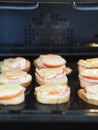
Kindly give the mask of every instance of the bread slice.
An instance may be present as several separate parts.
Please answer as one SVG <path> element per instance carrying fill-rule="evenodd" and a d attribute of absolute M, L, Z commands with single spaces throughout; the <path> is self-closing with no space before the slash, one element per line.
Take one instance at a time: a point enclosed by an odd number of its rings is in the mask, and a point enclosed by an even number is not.
<path fill-rule="evenodd" d="M 79 73 L 79 78 L 81 88 L 82 87 L 90 85 L 89 86 L 96 84 L 98 84 L 98 69 L 86 69 L 84 70 Z"/>
<path fill-rule="evenodd" d="M 7 58 L 0 62 L 0 67 L 1 73 L 6 71 L 9 70 L 22 70 L 28 72 L 29 72 L 30 68 L 31 68 L 31 64 L 29 60 L 25 58 L 21 57 L 17 57 L 13 58 Z"/>
<path fill-rule="evenodd" d="M 98 106 L 98 85 L 94 85 L 92 86 L 87 86 L 81 89 L 79 89 L 77 93 L 78 93 L 79 98 L 80 98 L 85 102 L 89 104 L 90 104 Z"/>
<path fill-rule="evenodd" d="M 61 85 L 63 84 L 46 84 L 44 85 L 38 86 L 35 88 L 35 92 L 34 93 L 36 96 L 37 101 L 43 104 L 60 104 L 68 102 L 70 97 L 70 87 L 66 84 Z"/>
<path fill-rule="evenodd" d="M 36 68 L 35 70 L 35 74 L 37 83 L 41 85 L 49 83 L 48 84 L 50 83 L 51 85 L 51 83 L 56 84 L 61 84 L 59 83 L 63 84 L 68 83 L 68 79 L 66 75 L 66 72 L 64 68 L 42 68 L 40 69 Z"/>
<path fill-rule="evenodd" d="M 24 89 L 21 85 L 13 83 L 10 83 L 6 84 L 0 85 L 0 104 L 5 105 L 15 105 L 23 103 L 25 100 L 25 96 L 24 91 L 25 93 L 25 87 Z"/>
<path fill-rule="evenodd" d="M 35 58 L 34 63 L 35 67 L 40 68 L 49 67 L 47 68 L 52 68 L 64 66 L 65 68 L 66 61 L 62 56 L 55 54 L 42 54 L 44 55 L 40 55 L 36 60 Z"/>
<path fill-rule="evenodd" d="M 27 87 L 31 84 L 32 80 L 32 76 L 26 72 L 21 70 L 9 70 L 7 71 L 6 71 L 0 74 L 0 84 L 14 83 L 18 83 L 24 87 Z"/>
<path fill-rule="evenodd" d="M 96 58 L 98 57 L 94 58 L 80 59 L 78 62 L 78 67 L 80 73 L 82 70 L 89 69 L 95 69 L 96 68 L 97 70 L 98 66 L 98 58 Z"/>

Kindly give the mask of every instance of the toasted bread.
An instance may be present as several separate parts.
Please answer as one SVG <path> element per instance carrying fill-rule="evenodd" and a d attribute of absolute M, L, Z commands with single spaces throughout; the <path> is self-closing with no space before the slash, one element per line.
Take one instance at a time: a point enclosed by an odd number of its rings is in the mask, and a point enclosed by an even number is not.
<path fill-rule="evenodd" d="M 59 83 L 63 84 L 68 83 L 68 79 L 66 75 L 66 72 L 64 68 L 42 68 L 40 69 L 36 68 L 35 73 L 37 83 L 42 84 L 40 85 L 49 83 L 52 84 L 50 83 L 57 84 L 61 84 Z"/>
<path fill-rule="evenodd" d="M 94 105 L 97 105 L 98 107 L 98 85 L 94 85 L 92 86 L 86 86 L 83 88 L 78 90 L 78 92 L 77 92 L 79 97 L 84 101 L 87 103 Z"/>
<path fill-rule="evenodd" d="M 32 76 L 26 72 L 21 70 L 9 70 L 7 71 L 6 71 L 0 74 L 0 84 L 14 83 L 18 83 L 24 87 L 28 87 L 31 83 L 32 79 Z"/>
<path fill-rule="evenodd" d="M 28 72 L 29 72 L 30 68 L 31 68 L 31 64 L 29 60 L 22 57 L 17 57 L 13 58 L 7 58 L 1 61 L 0 64 L 0 69 L 1 73 L 6 71 L 9 70 L 22 70 Z"/>
<path fill-rule="evenodd" d="M 65 66 L 66 62 L 66 61 L 62 56 L 55 54 L 42 54 L 44 55 L 40 55 L 36 60 L 35 58 L 34 63 L 35 67 L 40 68 L 49 67 L 47 68 L 52 68 Z"/>
<path fill-rule="evenodd" d="M 66 84 L 61 85 L 63 84 L 46 84 L 44 85 L 38 86 L 35 88 L 35 92 L 34 93 L 36 96 L 37 101 L 43 104 L 60 104 L 68 102 L 70 97 L 70 87 Z"/>
<path fill-rule="evenodd" d="M 97 57 L 95 58 L 90 58 L 83 60 L 85 59 L 80 59 L 78 62 L 78 67 L 80 73 L 82 70 L 89 69 L 97 69 L 98 67 L 98 58 Z"/>
<path fill-rule="evenodd" d="M 88 86 L 86 85 L 92 86 L 90 85 L 98 84 L 98 69 L 86 69 L 82 71 L 79 73 L 79 79 L 81 87 Z"/>
<path fill-rule="evenodd" d="M 21 103 L 25 101 L 25 97 L 24 92 L 25 92 L 25 88 L 18 84 L 13 83 L 10 83 L 6 84 L 0 85 L 0 104 L 5 105 L 16 105 Z"/>

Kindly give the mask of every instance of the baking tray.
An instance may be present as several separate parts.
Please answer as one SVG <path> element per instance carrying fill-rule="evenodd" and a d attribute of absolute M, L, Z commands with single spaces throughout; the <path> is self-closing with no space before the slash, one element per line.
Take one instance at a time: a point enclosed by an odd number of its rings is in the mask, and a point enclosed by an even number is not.
<path fill-rule="evenodd" d="M 98 51 L 97 53 L 98 48 L 82 47 L 64 48 L 43 48 L 45 47 L 41 48 L 21 47 L 1 47 L 0 50 L 0 60 L 2 60 L 9 57 L 13 57 L 22 56 L 29 59 L 31 62 L 31 67 L 30 74 L 32 75 L 33 79 L 31 84 L 28 88 L 25 94 L 26 95 L 25 102 L 19 105 L 13 106 L 8 106 L 0 105 L 0 122 L 46 122 L 92 122 L 97 122 L 98 120 L 98 106 L 91 105 L 84 102 L 78 97 L 77 92 L 80 87 L 79 83 L 78 74 L 77 61 L 81 58 L 86 59 L 84 58 L 98 57 Z M 54 105 L 45 105 L 37 102 L 34 93 L 34 88 L 38 85 L 35 80 L 35 73 L 34 75 L 35 70 L 33 62 L 40 54 L 46 54 L 49 53 L 53 53 L 58 54 L 64 57 L 67 61 L 67 66 L 73 69 L 72 73 L 68 75 L 68 83 L 71 88 L 71 92 L 70 99 L 67 103 Z M 83 51 L 84 49 L 84 53 Z"/>

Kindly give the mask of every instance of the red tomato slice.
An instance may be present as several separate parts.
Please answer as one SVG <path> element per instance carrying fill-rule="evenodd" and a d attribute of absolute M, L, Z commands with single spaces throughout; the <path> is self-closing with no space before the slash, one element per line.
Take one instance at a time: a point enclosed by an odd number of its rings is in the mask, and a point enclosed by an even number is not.
<path fill-rule="evenodd" d="M 98 77 L 94 76 L 82 76 L 85 78 L 89 79 L 98 80 Z"/>
<path fill-rule="evenodd" d="M 49 94 L 51 95 L 60 94 L 61 92 L 57 90 L 52 90 L 54 91 L 50 91 Z M 66 91 L 65 89 L 64 93 L 67 92 L 67 91 L 69 88 L 68 84 L 67 86 L 66 84 Z M 62 92 L 62 94 L 63 94 L 63 93 Z"/>
<path fill-rule="evenodd" d="M 55 65 L 51 65 L 44 63 L 43 62 L 43 66 L 50 68 L 55 68 L 63 66 L 65 64 Z"/>
<path fill-rule="evenodd" d="M 10 76 L 5 77 L 10 80 L 19 80 L 19 78 L 18 77 Z"/>
<path fill-rule="evenodd" d="M 19 93 L 11 95 L 4 96 L 0 97 L 0 100 L 6 100 L 14 98 L 20 95 L 20 93 L 21 95 L 23 91 L 22 89 Z"/>
<path fill-rule="evenodd" d="M 51 62 L 49 63 L 47 61 L 42 60 L 42 64 L 43 64 L 43 66 L 51 68 L 60 67 L 63 66 L 66 62 L 65 60 L 62 61 L 62 57 L 58 55 L 55 54 L 47 54 L 47 55 L 45 55 L 45 58 L 49 58 L 49 61 L 51 58 L 52 60 L 55 58 L 56 58 L 55 60 L 60 60 L 61 57 L 61 63 L 57 63 L 56 65 L 55 62 L 51 64 Z M 53 59 L 52 58 L 53 58 Z M 59 62 L 60 62 L 60 61 Z"/>
<path fill-rule="evenodd" d="M 50 91 L 49 94 L 52 95 L 59 94 L 59 91 L 55 90 L 54 91 Z"/>

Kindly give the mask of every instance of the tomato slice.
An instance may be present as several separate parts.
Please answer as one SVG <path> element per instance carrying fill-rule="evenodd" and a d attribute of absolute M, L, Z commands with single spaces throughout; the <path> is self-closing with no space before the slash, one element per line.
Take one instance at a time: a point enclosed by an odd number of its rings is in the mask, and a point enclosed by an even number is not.
<path fill-rule="evenodd" d="M 55 68 L 63 66 L 65 64 L 56 65 L 52 65 L 44 63 L 43 62 L 43 66 L 50 68 Z"/>
<path fill-rule="evenodd" d="M 7 79 L 12 80 L 19 80 L 19 78 L 14 76 L 6 76 Z"/>
<path fill-rule="evenodd" d="M 60 67 L 66 64 L 66 63 L 65 59 L 60 56 L 61 55 L 52 54 L 48 54 L 46 55 L 42 55 L 41 58 L 42 65 L 45 67 L 51 68 Z M 57 61 L 58 61 L 58 62 L 57 63 Z"/>
<path fill-rule="evenodd" d="M 89 79 L 98 80 L 98 77 L 96 76 L 82 76 L 85 78 Z"/>
<path fill-rule="evenodd" d="M 23 91 L 22 89 L 19 93 L 10 95 L 0 97 L 0 100 L 6 100 L 14 98 L 18 96 L 23 93 Z"/>
<path fill-rule="evenodd" d="M 54 91 L 50 91 L 49 94 L 52 95 L 59 94 L 59 91 L 55 90 Z"/>

